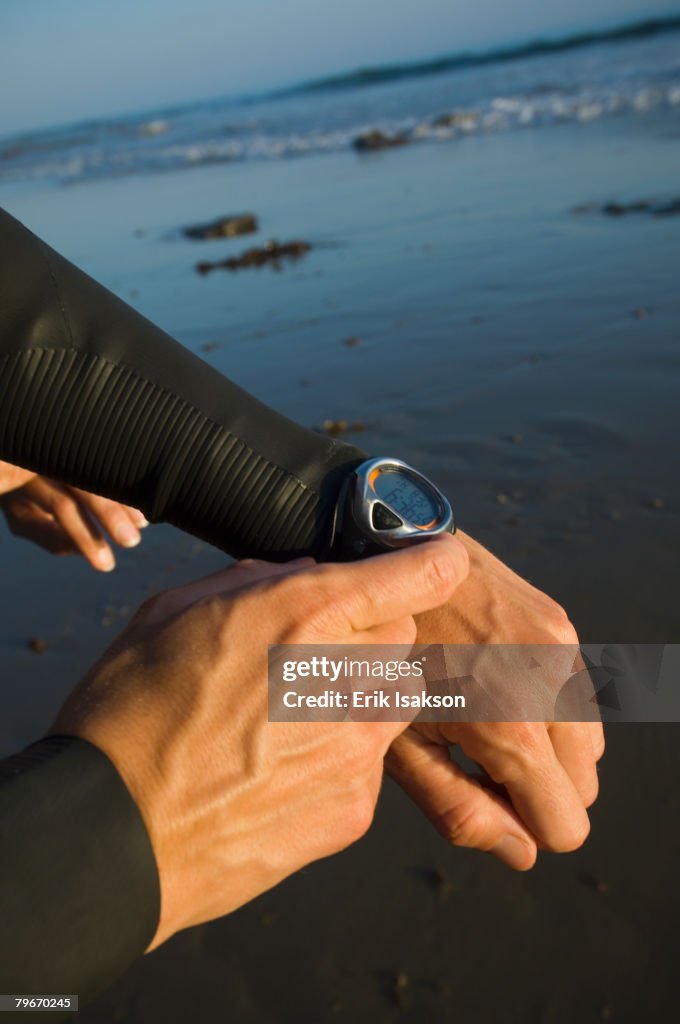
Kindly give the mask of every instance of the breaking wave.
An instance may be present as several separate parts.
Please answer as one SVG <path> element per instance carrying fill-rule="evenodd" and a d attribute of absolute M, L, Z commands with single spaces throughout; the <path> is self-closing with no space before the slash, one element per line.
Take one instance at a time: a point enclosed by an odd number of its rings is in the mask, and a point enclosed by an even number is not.
<path fill-rule="evenodd" d="M 56 182 L 64 184 L 137 173 L 158 173 L 206 165 L 255 160 L 275 160 L 350 149 L 361 135 L 375 131 L 413 144 L 442 143 L 480 134 L 532 129 L 563 122 L 586 123 L 618 115 L 642 115 L 655 110 L 680 110 L 680 52 L 674 32 L 680 31 L 680 17 L 642 22 L 619 29 L 497 50 L 492 53 L 446 57 L 435 61 L 362 71 L 317 81 L 275 95 L 215 100 L 123 118 L 94 121 L 0 139 L 0 183 Z"/>

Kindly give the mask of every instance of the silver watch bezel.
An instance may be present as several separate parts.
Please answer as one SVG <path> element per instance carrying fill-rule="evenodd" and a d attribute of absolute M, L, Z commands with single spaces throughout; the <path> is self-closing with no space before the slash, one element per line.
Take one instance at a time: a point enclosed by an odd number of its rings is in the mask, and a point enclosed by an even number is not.
<path fill-rule="evenodd" d="M 455 532 L 455 526 L 453 510 L 448 500 L 430 479 L 400 459 L 389 457 L 377 457 L 360 464 L 354 471 L 357 479 L 352 504 L 352 510 L 355 523 L 365 535 L 385 547 L 399 548 L 424 538 Z M 371 482 L 376 472 L 397 470 L 426 486 L 435 496 L 439 503 L 439 513 L 436 527 L 421 527 L 414 524 L 407 525 L 403 523 L 403 516 L 387 502 L 376 494 Z M 402 520 L 402 526 L 378 530 L 373 526 L 373 510 L 376 504 L 383 505 Z"/>

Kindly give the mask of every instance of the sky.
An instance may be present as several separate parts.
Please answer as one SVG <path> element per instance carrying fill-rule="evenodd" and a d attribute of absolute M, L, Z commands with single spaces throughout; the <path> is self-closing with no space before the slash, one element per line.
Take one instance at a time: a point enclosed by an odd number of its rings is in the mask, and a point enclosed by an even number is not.
<path fill-rule="evenodd" d="M 361 66 L 420 58 L 594 28 L 602 28 L 652 16 L 680 13 L 680 0 L 389 0 L 163 0 L 0 0 L 0 135 L 90 118 L 145 111 L 205 98 L 255 92 Z"/>

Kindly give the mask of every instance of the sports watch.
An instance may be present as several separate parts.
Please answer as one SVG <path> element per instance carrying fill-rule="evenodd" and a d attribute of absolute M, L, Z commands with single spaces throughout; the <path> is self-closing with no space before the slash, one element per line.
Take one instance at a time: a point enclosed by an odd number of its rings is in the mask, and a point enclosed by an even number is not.
<path fill-rule="evenodd" d="M 454 516 L 450 503 L 437 487 L 425 476 L 401 460 L 387 457 L 379 457 L 363 462 L 350 473 L 344 483 L 338 500 L 329 557 L 336 560 L 356 560 L 382 551 L 400 548 L 436 535 L 455 532 Z"/>

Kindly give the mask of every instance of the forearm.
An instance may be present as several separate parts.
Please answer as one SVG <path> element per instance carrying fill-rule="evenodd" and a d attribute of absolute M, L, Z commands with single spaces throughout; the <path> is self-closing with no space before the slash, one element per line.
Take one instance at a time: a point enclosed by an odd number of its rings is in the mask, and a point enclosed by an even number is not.
<path fill-rule="evenodd" d="M 157 928 L 160 906 L 160 890 L 154 854 L 144 824 L 136 806 L 112 763 L 99 749 L 74 737 L 51 737 L 0 763 L 0 993 L 78 995 L 82 1004 L 104 989 L 146 950 Z"/>
<path fill-rule="evenodd" d="M 358 450 L 298 426 L 254 399 L 53 251 L 6 213 L 0 210 L 0 458 L 141 509 L 151 521 L 168 521 L 239 557 L 249 555 L 284 561 L 301 554 L 321 555 L 327 543 L 335 501 L 345 472 L 363 458 Z"/>

